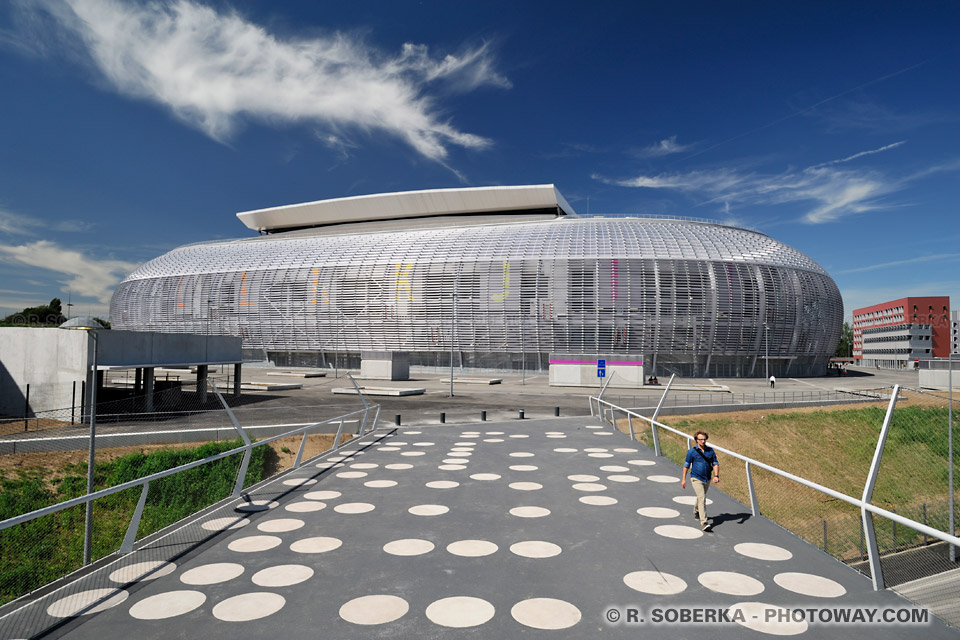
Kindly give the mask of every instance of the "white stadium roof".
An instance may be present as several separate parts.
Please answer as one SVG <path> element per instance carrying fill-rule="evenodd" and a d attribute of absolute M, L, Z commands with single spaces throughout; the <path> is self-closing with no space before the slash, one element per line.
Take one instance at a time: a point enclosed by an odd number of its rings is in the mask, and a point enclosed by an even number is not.
<path fill-rule="evenodd" d="M 577 215 L 553 184 L 541 185 L 476 187 L 472 188 L 437 189 L 346 197 L 237 213 L 237 217 L 249 228 L 259 232 L 277 231 L 335 224 L 483 213 L 507 213 L 556 208 L 568 215 Z"/>

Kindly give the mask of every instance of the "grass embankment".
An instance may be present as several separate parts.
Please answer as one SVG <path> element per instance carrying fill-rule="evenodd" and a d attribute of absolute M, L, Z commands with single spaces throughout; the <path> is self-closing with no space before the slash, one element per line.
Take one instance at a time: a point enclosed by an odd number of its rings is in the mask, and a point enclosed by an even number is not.
<path fill-rule="evenodd" d="M 0 605 L 72 572 L 82 565 L 84 506 L 80 505 L 0 531 Z M 0 456 L 0 521 L 86 494 L 87 472 L 86 452 L 53 452 Z M 237 454 L 150 483 L 150 487 L 138 531 L 138 539 L 157 531 L 229 496 L 233 490 L 242 455 Z M 125 450 L 98 450 L 95 471 L 95 490 L 114 486 L 242 446 L 238 440 L 176 448 L 154 445 Z M 99 559 L 119 549 L 141 493 L 139 486 L 97 500 L 94 504 L 93 560 Z M 290 437 L 253 449 L 244 486 L 250 486 L 292 465 L 301 437 Z M 308 436 L 304 459 L 327 450 L 333 445 L 333 434 Z"/>
<path fill-rule="evenodd" d="M 885 408 L 876 406 L 847 409 L 812 409 L 757 410 L 732 413 L 666 417 L 662 422 L 690 434 L 701 428 L 711 434 L 709 442 L 856 498 L 861 497 L 885 414 Z M 947 408 L 900 405 L 895 411 L 877 479 L 872 503 L 890 510 L 945 531 L 948 521 Z M 755 467 L 751 470 L 761 513 L 818 546 L 831 553 L 846 560 L 859 557 L 863 550 L 859 508 Z M 750 504 L 744 462 L 718 452 L 722 473 L 721 489 L 746 505 Z M 895 535 L 892 521 L 876 517 L 875 524 L 880 549 L 889 551 L 922 541 L 922 537 L 898 524 Z M 679 436 L 659 430 L 663 455 L 680 464 L 686 452 L 687 441 Z M 652 448 L 652 438 L 647 423 L 633 419 L 637 436 Z M 954 450 L 954 469 L 960 469 L 960 455 Z M 626 420 L 619 420 L 617 425 L 626 432 Z"/>

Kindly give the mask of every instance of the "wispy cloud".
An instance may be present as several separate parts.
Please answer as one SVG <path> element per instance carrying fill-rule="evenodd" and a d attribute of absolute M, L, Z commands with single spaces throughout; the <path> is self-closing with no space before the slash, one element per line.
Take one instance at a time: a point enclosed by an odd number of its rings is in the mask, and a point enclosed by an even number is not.
<path fill-rule="evenodd" d="M 885 105 L 879 104 L 865 97 L 861 97 L 855 100 L 847 100 L 821 106 L 804 113 L 806 115 L 818 118 L 826 124 L 829 131 L 859 130 L 874 133 L 889 134 L 895 132 L 901 133 L 931 126 L 957 123 L 960 118 L 956 113 L 925 111 L 902 112 Z"/>
<path fill-rule="evenodd" d="M 650 176 L 644 175 L 623 179 L 613 179 L 598 175 L 592 177 L 608 184 L 653 189 L 668 189 L 707 197 L 707 202 L 722 201 L 725 213 L 729 213 L 731 204 L 770 204 L 809 203 L 810 209 L 801 217 L 804 222 L 815 224 L 830 222 L 842 217 L 891 206 L 883 198 L 906 187 L 908 183 L 930 173 L 954 170 L 955 165 L 950 163 L 904 178 L 892 179 L 876 171 L 865 169 L 841 168 L 837 166 L 867 155 L 871 155 L 899 147 L 904 142 L 898 142 L 880 148 L 861 152 L 806 168 L 789 170 L 775 174 L 733 169 L 699 170 L 682 173 L 666 173 Z"/>
<path fill-rule="evenodd" d="M 858 273 L 879 270 L 889 268 L 921 263 L 947 261 L 955 261 L 960 260 L 960 253 L 943 253 L 923 256 L 900 260 L 891 261 L 855 268 L 835 271 L 835 273 L 842 274 Z"/>
<path fill-rule="evenodd" d="M 0 261 L 48 270 L 68 276 L 60 281 L 63 286 L 78 295 L 95 299 L 104 304 L 109 302 L 114 287 L 138 265 L 134 263 L 117 260 L 106 260 L 93 258 L 80 252 L 66 248 L 48 240 L 42 240 L 17 246 L 0 246 Z"/>
<path fill-rule="evenodd" d="M 71 220 L 52 222 L 45 221 L 28 215 L 15 213 L 0 208 L 0 232 L 12 235 L 34 236 L 37 231 L 44 230 L 68 232 L 82 232 L 93 228 L 93 224 L 85 221 Z"/>
<path fill-rule="evenodd" d="M 646 147 L 631 150 L 629 154 L 639 158 L 648 158 L 659 157 L 687 151 L 695 145 L 685 145 L 677 143 L 677 136 L 672 136 Z"/>
<path fill-rule="evenodd" d="M 369 46 L 357 37 L 342 33 L 296 39 L 277 37 L 233 11 L 220 12 L 188 0 L 138 5 L 116 0 L 17 0 L 21 11 L 34 15 L 32 31 L 21 37 L 50 41 L 51 34 L 38 28 L 43 22 L 38 12 L 49 14 L 66 37 L 65 49 L 75 56 L 79 50 L 111 87 L 122 94 L 165 105 L 178 118 L 219 141 L 228 141 L 245 119 L 273 124 L 296 123 L 386 131 L 403 139 L 422 155 L 435 160 L 446 158 L 450 144 L 473 149 L 489 146 L 489 139 L 458 130 L 437 111 L 436 98 L 427 92 L 470 91 L 485 85 L 507 88 L 511 83 L 494 69 L 492 47 L 487 43 L 452 54 L 433 57 L 425 45 L 405 44 L 397 55 L 388 55 Z"/>

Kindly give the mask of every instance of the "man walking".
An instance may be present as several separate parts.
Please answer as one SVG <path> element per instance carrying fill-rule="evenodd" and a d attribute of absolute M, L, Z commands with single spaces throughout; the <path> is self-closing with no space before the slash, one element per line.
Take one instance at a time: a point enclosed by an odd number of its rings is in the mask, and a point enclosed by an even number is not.
<path fill-rule="evenodd" d="M 706 445 L 709 436 L 705 431 L 699 430 L 694 434 L 697 443 L 687 451 L 682 474 L 681 487 L 685 489 L 688 470 L 689 470 L 694 490 L 696 494 L 696 504 L 693 516 L 699 519 L 703 531 L 709 530 L 710 526 L 707 520 L 706 509 L 706 495 L 712 475 L 714 483 L 719 483 L 719 464 L 714 450 Z"/>
<path fill-rule="evenodd" d="M 769 379 L 770 388 L 772 389 L 776 387 L 775 386 L 776 379 L 774 375 L 771 375 Z"/>

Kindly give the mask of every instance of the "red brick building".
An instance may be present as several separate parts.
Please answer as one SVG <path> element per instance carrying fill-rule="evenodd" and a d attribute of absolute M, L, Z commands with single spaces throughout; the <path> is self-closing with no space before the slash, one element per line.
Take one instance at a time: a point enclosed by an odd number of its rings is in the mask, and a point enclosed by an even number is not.
<path fill-rule="evenodd" d="M 950 354 L 951 341 L 950 302 L 947 296 L 931 297 L 908 297 L 859 309 L 853 310 L 853 356 L 860 365 L 884 368 L 912 368 L 915 360 L 937 357 L 946 357 Z"/>

